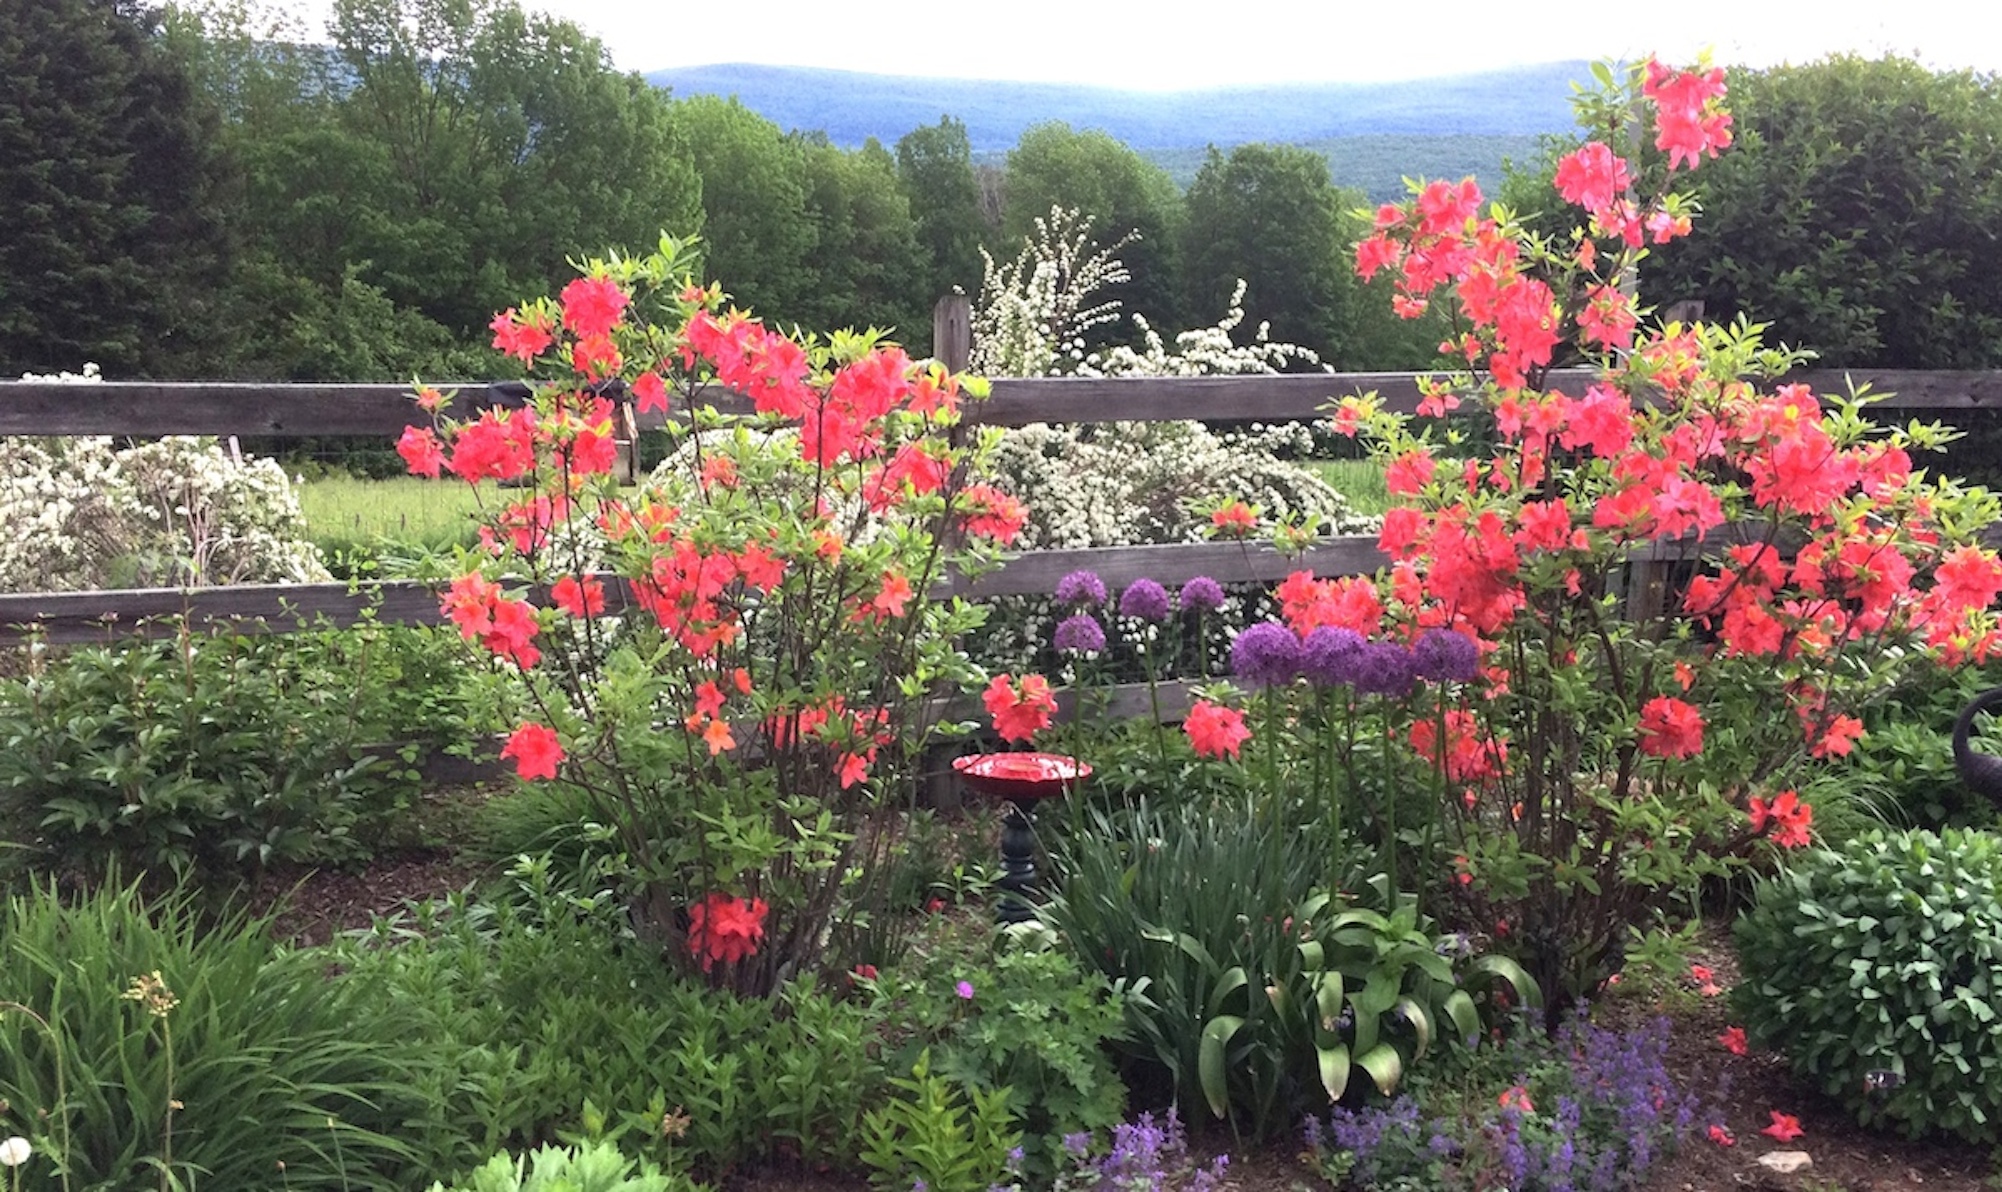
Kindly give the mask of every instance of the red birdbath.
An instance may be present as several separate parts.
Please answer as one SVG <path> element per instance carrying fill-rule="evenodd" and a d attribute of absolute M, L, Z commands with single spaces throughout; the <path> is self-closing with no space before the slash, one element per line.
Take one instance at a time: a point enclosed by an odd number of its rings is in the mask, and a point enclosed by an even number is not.
<path fill-rule="evenodd" d="M 1092 767 L 1069 756 L 1035 752 L 1007 752 L 966 756 L 953 760 L 953 767 L 969 787 L 982 794 L 1011 801 L 1035 801 L 1058 796 L 1073 788 L 1092 773 Z"/>
<path fill-rule="evenodd" d="M 966 756 L 955 759 L 952 766 L 969 788 L 983 795 L 1008 801 L 1009 809 L 1002 826 L 1000 845 L 1003 873 L 998 883 L 1003 892 L 995 912 L 1001 923 L 1026 922 L 1035 915 L 1028 897 L 1035 881 L 1035 839 L 1030 808 L 1036 802 L 1075 790 L 1093 767 L 1070 756 L 1031 752 L 1009 752 Z"/>

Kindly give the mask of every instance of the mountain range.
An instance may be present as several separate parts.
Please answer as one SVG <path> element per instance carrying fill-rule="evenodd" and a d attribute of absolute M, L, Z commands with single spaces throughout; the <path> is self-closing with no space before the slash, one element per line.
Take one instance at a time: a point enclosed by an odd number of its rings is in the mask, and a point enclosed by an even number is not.
<path fill-rule="evenodd" d="M 888 146 L 913 129 L 950 115 L 964 123 L 976 160 L 997 163 L 1028 127 L 1048 120 L 1105 132 L 1154 161 L 1184 186 L 1196 175 L 1209 145 L 1224 150 L 1249 142 L 1302 145 L 1327 155 L 1335 182 L 1364 190 L 1373 202 L 1403 195 L 1402 177 L 1476 175 L 1490 188 L 1498 180 L 1504 158 L 1525 162 L 1535 154 L 1538 137 L 1571 129 L 1571 82 L 1590 78 L 1588 62 L 1568 61 L 1435 78 L 1372 83 L 1299 83 L 1184 91 L 1138 91 L 1066 84 L 882 75 L 815 68 L 737 64 L 707 65 L 650 72 L 646 80 L 675 93 L 731 96 L 786 130 L 823 133 L 835 145 L 856 148 L 872 137 Z"/>

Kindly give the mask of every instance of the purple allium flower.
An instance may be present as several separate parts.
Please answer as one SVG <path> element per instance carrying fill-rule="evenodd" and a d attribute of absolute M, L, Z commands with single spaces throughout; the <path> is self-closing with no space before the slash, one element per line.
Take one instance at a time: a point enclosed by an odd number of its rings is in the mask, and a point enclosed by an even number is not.
<path fill-rule="evenodd" d="M 1311 631 L 1302 642 L 1300 671 L 1315 686 L 1328 687 L 1352 684 L 1355 680 L 1366 641 L 1360 634 L 1345 628 L 1322 626 Z"/>
<path fill-rule="evenodd" d="M 1388 642 L 1365 643 L 1359 653 L 1353 685 L 1358 693 L 1402 697 L 1409 694 L 1415 681 L 1414 660 L 1411 651 L 1400 645 Z"/>
<path fill-rule="evenodd" d="M 1434 628 L 1422 634 L 1413 648 L 1415 674 L 1419 679 L 1435 682 L 1466 682 L 1475 678 L 1479 670 L 1479 650 L 1475 643 L 1463 634 L 1450 630 Z"/>
<path fill-rule="evenodd" d="M 1152 579 L 1144 578 L 1132 582 L 1122 593 L 1119 604 L 1120 615 L 1156 622 L 1167 620 L 1170 610 L 1170 599 L 1164 587 Z"/>
<path fill-rule="evenodd" d="M 1054 631 L 1053 640 L 1056 649 L 1063 652 L 1085 654 L 1094 654 L 1104 650 L 1107 644 L 1103 628 L 1095 617 L 1089 613 L 1079 612 L 1060 622 Z"/>
<path fill-rule="evenodd" d="M 975 989 L 970 981 L 962 980 L 955 985 L 955 993 L 961 1000 L 972 1000 L 975 995 Z"/>
<path fill-rule="evenodd" d="M 1183 609 L 1197 609 L 1211 613 L 1221 609 L 1225 600 L 1225 593 L 1218 582 L 1208 576 L 1197 576 L 1187 581 L 1180 590 L 1180 602 Z"/>
<path fill-rule="evenodd" d="M 1231 648 L 1231 662 L 1233 674 L 1251 684 L 1263 686 L 1286 685 L 1299 675 L 1302 661 L 1301 642 L 1291 629 L 1277 622 L 1268 621 L 1246 627 L 1237 637 Z"/>
<path fill-rule="evenodd" d="M 1054 593 L 1056 602 L 1061 606 L 1082 606 L 1088 608 L 1095 608 L 1105 603 L 1108 593 L 1104 582 L 1096 573 L 1089 570 L 1078 570 L 1066 574 L 1059 580 Z"/>

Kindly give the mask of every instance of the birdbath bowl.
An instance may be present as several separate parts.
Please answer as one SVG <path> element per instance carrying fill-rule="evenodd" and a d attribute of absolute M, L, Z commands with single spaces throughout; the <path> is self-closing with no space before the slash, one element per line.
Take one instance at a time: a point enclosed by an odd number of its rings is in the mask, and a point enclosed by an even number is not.
<path fill-rule="evenodd" d="M 1092 766 L 1069 756 L 1036 752 L 1004 752 L 960 757 L 953 761 L 953 767 L 967 786 L 981 794 L 1014 802 L 1031 802 L 1058 796 L 1071 790 L 1092 773 Z"/>
<path fill-rule="evenodd" d="M 1093 768 L 1071 756 L 1031 752 L 1009 752 L 966 756 L 953 760 L 953 769 L 970 789 L 989 797 L 1005 800 L 1009 807 L 1000 833 L 1002 876 L 997 883 L 1002 891 L 994 912 L 1002 924 L 1022 923 L 1035 917 L 1029 896 L 1035 884 L 1035 839 L 1031 809 L 1036 802 L 1075 790 Z"/>

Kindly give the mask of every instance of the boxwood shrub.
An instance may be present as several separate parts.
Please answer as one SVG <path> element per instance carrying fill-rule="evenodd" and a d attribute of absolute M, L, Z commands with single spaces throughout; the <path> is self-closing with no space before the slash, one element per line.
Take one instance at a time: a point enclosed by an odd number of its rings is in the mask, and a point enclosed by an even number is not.
<path fill-rule="evenodd" d="M 1944 833 L 1872 831 L 1833 850 L 1812 852 L 1793 868 L 1761 883 L 1736 932 L 1744 977 L 1732 997 L 1751 1040 L 1783 1054 L 1798 1074 L 1812 1080 L 1869 1126 L 1893 1126 L 1913 1138 L 1941 1132 L 1988 1145 L 2002 1140 L 2002 890 L 2002 849 L 1992 834 L 1951 828 Z"/>

